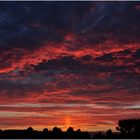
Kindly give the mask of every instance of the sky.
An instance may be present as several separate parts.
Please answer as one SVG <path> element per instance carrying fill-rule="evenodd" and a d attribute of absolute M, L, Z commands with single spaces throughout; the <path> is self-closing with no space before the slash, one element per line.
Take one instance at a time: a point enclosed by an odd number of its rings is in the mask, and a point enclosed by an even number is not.
<path fill-rule="evenodd" d="M 1 0 L 0 5 L 0 129 L 24 129 L 30 126 L 37 130 L 41 130 L 46 127 L 51 129 L 55 126 L 60 127 L 64 130 L 71 126 L 77 129 L 92 131 L 106 130 L 110 128 L 115 131 L 118 120 L 132 118 L 140 118 L 140 2 L 128 2 L 124 1 L 120 2 L 90 2 L 92 1 L 84 2 L 56 2 L 52 1 L 36 2 L 16 2 L 12 1 L 2 2 Z"/>

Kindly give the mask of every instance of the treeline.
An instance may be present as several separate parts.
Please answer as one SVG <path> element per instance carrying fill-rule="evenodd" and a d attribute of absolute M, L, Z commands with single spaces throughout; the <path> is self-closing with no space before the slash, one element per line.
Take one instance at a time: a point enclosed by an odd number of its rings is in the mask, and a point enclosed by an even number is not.
<path fill-rule="evenodd" d="M 54 127 L 52 130 L 48 130 L 47 128 L 43 129 L 43 131 L 32 130 L 34 129 L 31 127 L 27 128 L 29 129 L 21 130 L 0 130 L 0 138 L 3 139 L 91 139 L 89 138 L 96 139 L 114 139 L 127 138 L 127 139 L 131 138 L 131 139 L 135 138 L 139 139 L 140 137 L 140 119 L 128 119 L 124 120 L 120 120 L 118 123 L 118 126 L 116 127 L 117 131 L 116 132 L 112 132 L 111 128 L 104 133 L 102 132 L 95 133 L 95 134 L 91 136 L 88 132 L 83 132 L 79 129 L 75 131 L 74 130 L 72 127 L 69 127 L 65 132 L 61 130 L 61 128 Z"/>
<path fill-rule="evenodd" d="M 61 128 L 55 127 L 51 130 L 46 129 L 48 128 L 43 129 L 43 131 L 32 130 L 34 129 L 31 127 L 30 127 L 24 130 L 5 130 L 0 132 L 0 138 L 4 138 L 9 139 L 13 138 L 16 139 L 16 138 L 21 139 L 28 139 L 26 138 L 31 139 L 31 138 L 34 139 L 59 139 L 57 138 L 62 139 L 74 139 L 72 138 L 81 139 L 85 139 L 90 138 L 90 136 L 88 132 L 81 132 L 81 130 L 79 129 L 75 131 L 74 131 L 72 127 L 69 127 L 66 132 L 62 131 Z"/>

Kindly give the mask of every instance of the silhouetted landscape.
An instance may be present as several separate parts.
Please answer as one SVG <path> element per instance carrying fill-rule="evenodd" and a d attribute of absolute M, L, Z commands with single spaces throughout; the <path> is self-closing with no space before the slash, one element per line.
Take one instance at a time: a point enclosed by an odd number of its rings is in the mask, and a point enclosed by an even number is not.
<path fill-rule="evenodd" d="M 118 126 L 116 128 L 117 131 L 116 132 L 112 132 L 111 128 L 104 133 L 102 132 L 97 132 L 92 135 L 91 135 L 87 132 L 83 131 L 83 132 L 79 129 L 75 131 L 72 127 L 69 127 L 65 132 L 60 129 L 62 128 L 55 127 L 51 130 L 49 130 L 46 128 L 43 129 L 43 131 L 39 131 L 35 130 L 31 127 L 28 128 L 24 130 L 0 130 L 0 138 L 13 139 L 11 138 L 17 139 L 15 138 L 26 139 L 28 138 L 39 139 L 37 138 L 42 139 L 49 138 L 49 139 L 53 138 L 54 139 L 64 139 L 62 138 L 69 139 L 91 139 L 89 138 L 96 139 L 109 139 L 128 138 L 126 139 L 132 138 L 136 138 L 134 139 L 140 138 L 140 119 L 124 119 L 126 120 L 121 120 L 118 122 Z"/>

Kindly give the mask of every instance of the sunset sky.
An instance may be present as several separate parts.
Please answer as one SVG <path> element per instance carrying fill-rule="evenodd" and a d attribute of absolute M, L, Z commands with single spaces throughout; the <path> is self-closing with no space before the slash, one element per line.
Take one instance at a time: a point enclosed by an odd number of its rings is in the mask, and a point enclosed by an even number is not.
<path fill-rule="evenodd" d="M 71 125 L 75 130 L 79 128 L 83 130 L 91 131 L 106 130 L 110 128 L 114 130 L 119 119 L 134 118 L 140 118 L 140 2 L 63 2 L 14 2 L 0 2 L 0 129 L 23 129 L 32 126 L 34 129 L 41 130 L 46 127 L 51 129 L 55 126 L 60 127 L 65 131 Z"/>

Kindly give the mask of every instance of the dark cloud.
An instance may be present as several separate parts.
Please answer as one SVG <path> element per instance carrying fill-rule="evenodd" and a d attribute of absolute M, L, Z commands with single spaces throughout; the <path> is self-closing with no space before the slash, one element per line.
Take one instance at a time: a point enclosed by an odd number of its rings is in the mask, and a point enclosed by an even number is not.
<path fill-rule="evenodd" d="M 134 58 L 139 59 L 140 57 L 140 49 L 137 49 L 134 55 L 133 56 Z"/>

